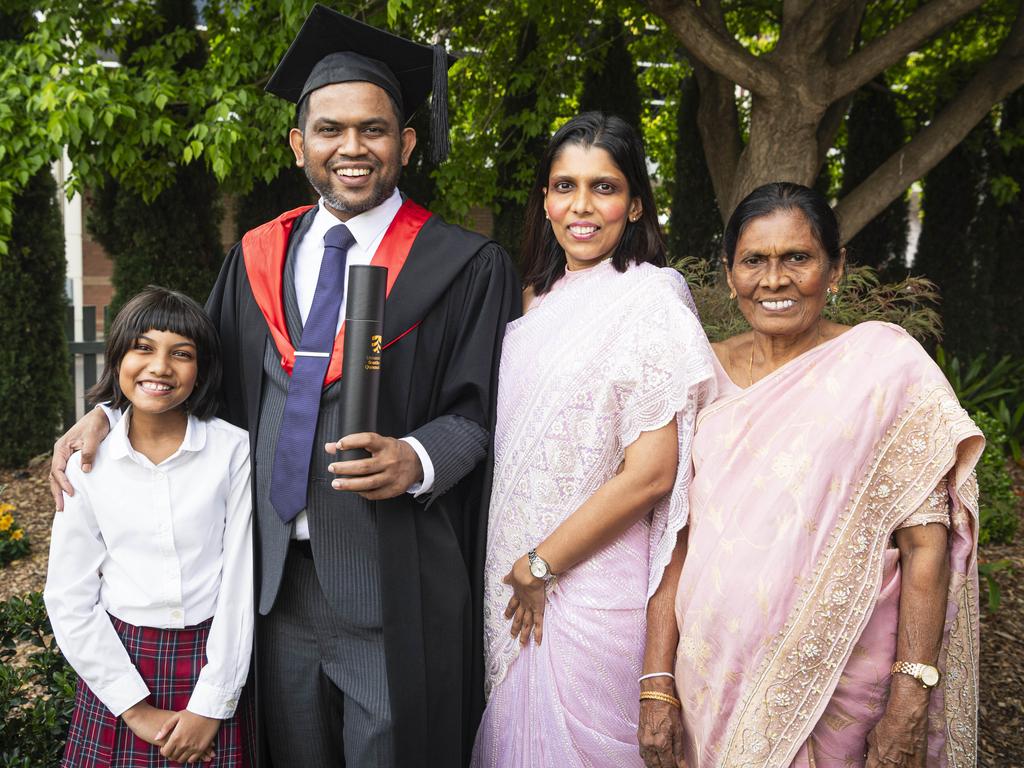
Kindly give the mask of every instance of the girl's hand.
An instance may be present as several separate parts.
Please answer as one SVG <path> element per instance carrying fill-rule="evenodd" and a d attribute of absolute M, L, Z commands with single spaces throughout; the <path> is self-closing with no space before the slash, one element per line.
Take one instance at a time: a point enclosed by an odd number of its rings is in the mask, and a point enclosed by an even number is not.
<path fill-rule="evenodd" d="M 162 747 L 164 743 L 163 737 L 161 733 L 162 727 L 169 717 L 175 714 L 173 711 L 158 709 L 144 700 L 132 706 L 121 715 L 124 722 L 135 735 L 146 742 L 155 746 Z"/>
<path fill-rule="evenodd" d="M 513 594 L 504 613 L 506 619 L 511 619 L 511 636 L 518 636 L 522 645 L 526 644 L 532 632 L 538 645 L 542 643 L 544 609 L 546 601 L 546 582 L 533 576 L 530 571 L 528 558 L 525 554 L 515 562 L 510 572 L 503 578 L 503 582 L 513 587 Z"/>
<path fill-rule="evenodd" d="M 640 709 L 638 729 L 638 739 L 640 755 L 644 762 L 645 768 L 683 768 L 685 764 L 683 753 L 683 729 L 680 710 L 669 703 L 650 699 L 642 699 L 640 703 Z M 670 678 L 653 678 L 641 682 L 643 690 L 656 690 L 676 697 L 676 692 Z"/>
<path fill-rule="evenodd" d="M 213 743 L 222 721 L 218 719 L 205 717 L 185 710 L 173 714 L 164 724 L 161 735 L 167 737 L 160 754 L 170 760 L 182 763 L 192 763 L 211 760 L 213 756 Z"/>

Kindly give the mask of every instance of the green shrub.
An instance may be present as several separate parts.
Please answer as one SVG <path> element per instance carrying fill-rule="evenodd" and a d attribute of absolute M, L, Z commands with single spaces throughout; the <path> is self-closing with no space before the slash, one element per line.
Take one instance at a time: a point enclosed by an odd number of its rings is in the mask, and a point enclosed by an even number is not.
<path fill-rule="evenodd" d="M 984 411 L 1001 424 L 1006 440 L 1002 441 L 1004 453 L 1021 462 L 1024 441 L 1024 360 L 1004 356 L 994 363 L 990 363 L 988 355 L 983 353 L 975 356 L 966 364 L 940 346 L 936 350 L 936 361 L 950 383 L 963 407 L 970 412 Z"/>
<path fill-rule="evenodd" d="M 1005 449 L 1007 437 L 999 421 L 984 411 L 976 411 L 970 415 L 986 436 L 986 448 L 976 468 L 979 487 L 980 528 L 979 539 L 980 544 L 1003 544 L 1011 542 L 1019 526 L 1019 516 L 1017 499 L 1013 491 L 1011 479 L 1006 466 Z"/>
<path fill-rule="evenodd" d="M 882 283 L 873 268 L 862 266 L 848 269 L 842 283 L 837 306 L 825 308 L 826 315 L 840 323 L 851 325 L 870 320 L 889 322 L 900 326 L 920 342 L 938 341 L 941 331 L 941 321 L 934 307 L 937 297 L 933 285 L 923 278 L 909 277 L 895 283 Z M 686 276 L 698 308 L 705 331 L 713 343 L 749 330 L 749 326 L 720 278 L 721 266 L 688 256 L 673 265 Z"/>
<path fill-rule="evenodd" d="M 0 267 L 0 381 L 0 466 L 20 467 L 31 458 L 51 448 L 61 423 L 66 402 L 70 396 L 67 350 L 64 327 L 65 308 L 64 277 L 66 272 L 63 226 L 55 182 L 48 167 L 31 178 L 23 191 L 15 197 L 11 246 Z"/>
<path fill-rule="evenodd" d="M 1024 380 L 1024 360 L 1015 360 L 1008 356 L 1003 357 L 993 364 L 985 353 L 979 354 L 966 363 L 940 346 L 936 350 L 935 358 L 964 408 L 970 412 L 981 410 L 991 411 L 1001 399 L 1010 396 L 1012 401 L 1020 399 Z"/>
<path fill-rule="evenodd" d="M 36 592 L 0 603 L 0 768 L 50 768 L 59 764 L 73 708 L 76 677 L 57 647 L 40 593 Z"/>

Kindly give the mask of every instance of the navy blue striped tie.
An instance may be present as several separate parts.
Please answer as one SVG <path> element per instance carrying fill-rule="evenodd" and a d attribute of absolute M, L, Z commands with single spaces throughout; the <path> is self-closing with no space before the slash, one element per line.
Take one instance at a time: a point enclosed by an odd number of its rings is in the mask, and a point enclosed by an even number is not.
<path fill-rule="evenodd" d="M 270 501 L 283 522 L 290 523 L 306 506 L 310 463 L 323 384 L 330 362 L 344 289 L 346 259 L 348 250 L 355 240 L 343 223 L 331 228 L 324 237 L 325 248 L 312 305 L 303 328 L 301 342 L 297 347 L 293 371 L 290 378 L 284 412 L 275 452 L 271 481 Z"/>

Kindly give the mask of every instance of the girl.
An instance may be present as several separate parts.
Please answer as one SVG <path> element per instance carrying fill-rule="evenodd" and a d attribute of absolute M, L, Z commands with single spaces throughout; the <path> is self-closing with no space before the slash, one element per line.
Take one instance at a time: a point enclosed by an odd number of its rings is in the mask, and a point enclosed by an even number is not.
<path fill-rule="evenodd" d="M 214 417 L 221 374 L 217 331 L 200 306 L 180 293 L 152 286 L 129 301 L 115 318 L 106 346 L 106 369 L 89 398 L 109 404 L 114 427 L 98 450 L 93 471 L 83 474 L 78 453 L 67 468 L 77 493 L 64 499 L 65 511 L 55 515 L 44 598 L 58 644 L 80 678 L 62 766 L 89 767 L 154 766 L 205 761 L 220 768 L 248 765 L 248 734 L 237 711 L 249 665 L 253 622 L 249 446 L 247 433 Z"/>

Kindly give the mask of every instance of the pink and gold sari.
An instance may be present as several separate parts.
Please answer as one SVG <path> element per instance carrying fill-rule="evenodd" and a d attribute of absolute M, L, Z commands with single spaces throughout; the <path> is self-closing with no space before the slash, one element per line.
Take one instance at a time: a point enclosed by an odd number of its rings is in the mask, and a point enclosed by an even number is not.
<path fill-rule="evenodd" d="M 916 342 L 897 326 L 869 321 L 809 351 L 748 388 L 740 389 L 718 368 L 719 398 L 699 414 L 693 448 L 695 476 L 691 485 L 689 547 L 675 603 L 680 636 L 675 679 L 683 704 L 687 764 L 691 768 L 864 766 L 867 735 L 884 713 L 895 652 L 900 592 L 899 552 L 891 541 L 894 530 L 923 504 L 942 479 L 948 477 L 951 515 L 949 552 L 951 573 L 940 668 L 944 676 L 930 698 L 928 765 L 958 767 L 975 765 L 977 696 L 977 485 L 972 470 L 983 447 L 983 437 L 958 403 L 944 376 Z"/>

